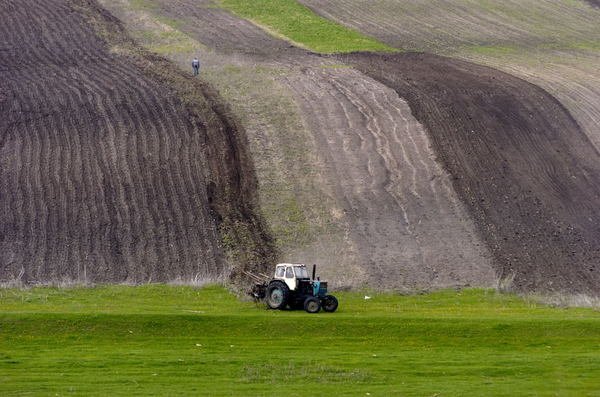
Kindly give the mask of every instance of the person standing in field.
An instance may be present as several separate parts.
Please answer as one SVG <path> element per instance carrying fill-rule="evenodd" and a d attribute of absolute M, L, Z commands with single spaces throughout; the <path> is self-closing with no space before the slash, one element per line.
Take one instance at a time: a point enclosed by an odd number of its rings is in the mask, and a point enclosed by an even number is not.
<path fill-rule="evenodd" d="M 200 63 L 197 57 L 194 57 L 194 58 L 192 61 L 193 75 L 196 76 L 199 74 Z"/>

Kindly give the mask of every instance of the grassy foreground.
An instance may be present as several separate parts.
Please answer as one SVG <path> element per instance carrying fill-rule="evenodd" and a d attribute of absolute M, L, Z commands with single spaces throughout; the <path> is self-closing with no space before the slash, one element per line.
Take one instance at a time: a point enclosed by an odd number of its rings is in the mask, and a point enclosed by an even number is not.
<path fill-rule="evenodd" d="M 305 395 L 366 396 L 462 396 L 467 395 L 600 396 L 600 312 L 584 309 L 557 309 L 539 306 L 511 296 L 483 290 L 445 291 L 420 296 L 374 295 L 368 301 L 359 293 L 339 293 L 341 305 L 338 313 L 310 315 L 303 312 L 268 311 L 249 302 L 241 302 L 221 287 L 194 288 L 151 285 L 141 287 L 107 286 L 85 289 L 38 288 L 26 290 L 0 289 L 0 395 L 201 395 L 236 396 Z"/>
<path fill-rule="evenodd" d="M 281 36 L 299 45 L 316 52 L 325 53 L 340 53 L 358 51 L 398 51 L 376 40 L 317 15 L 308 8 L 295 1 L 285 0 L 219 0 L 220 5 L 243 18 L 248 19 Z"/>

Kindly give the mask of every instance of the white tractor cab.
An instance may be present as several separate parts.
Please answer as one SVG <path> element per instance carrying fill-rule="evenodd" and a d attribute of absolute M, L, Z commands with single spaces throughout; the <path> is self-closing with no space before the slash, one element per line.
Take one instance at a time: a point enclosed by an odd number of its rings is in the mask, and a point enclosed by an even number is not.
<path fill-rule="evenodd" d="M 325 312 L 334 312 L 338 306 L 338 301 L 333 295 L 327 295 L 327 282 L 323 282 L 318 278 L 315 279 L 316 265 L 313 265 L 312 279 L 309 275 L 306 265 L 302 264 L 282 263 L 276 265 L 274 277 L 268 284 L 264 295 L 268 307 L 272 309 L 282 309 L 286 307 L 292 308 L 302 308 L 310 313 L 317 313 L 322 307 Z"/>
<path fill-rule="evenodd" d="M 274 279 L 283 280 L 287 285 L 291 291 L 295 291 L 299 280 L 311 280 L 306 267 L 304 264 L 293 264 L 283 263 L 277 265 L 275 272 Z"/>

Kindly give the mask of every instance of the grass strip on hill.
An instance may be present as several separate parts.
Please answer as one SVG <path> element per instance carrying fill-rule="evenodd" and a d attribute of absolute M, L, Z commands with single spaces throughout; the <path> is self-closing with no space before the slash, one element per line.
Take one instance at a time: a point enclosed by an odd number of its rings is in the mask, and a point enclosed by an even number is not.
<path fill-rule="evenodd" d="M 321 53 L 344 53 L 358 51 L 397 51 L 397 50 L 355 31 L 328 20 L 317 15 L 308 8 L 295 1 L 287 0 L 219 0 L 220 5 L 241 17 L 250 20 L 275 35 L 279 35 L 299 46 Z"/>
<path fill-rule="evenodd" d="M 49 288 L 17 289 L 0 289 L 0 395 L 112 395 L 296 396 L 317 395 L 354 396 L 430 396 L 597 395 L 600 376 L 600 312 L 587 309 L 556 309 L 525 301 L 517 297 L 484 290 L 443 291 L 422 295 L 370 294 L 367 301 L 361 293 L 339 293 L 339 312 L 311 315 L 301 311 L 269 311 L 250 302 L 242 302 L 222 287 L 211 286 L 200 289 L 178 286 L 148 285 L 138 287 L 116 286 L 64 289 Z"/>

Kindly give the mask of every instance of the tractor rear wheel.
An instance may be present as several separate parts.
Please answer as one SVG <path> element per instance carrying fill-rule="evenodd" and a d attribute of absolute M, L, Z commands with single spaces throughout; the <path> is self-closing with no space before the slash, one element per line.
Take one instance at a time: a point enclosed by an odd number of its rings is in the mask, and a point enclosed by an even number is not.
<path fill-rule="evenodd" d="M 290 292 L 289 287 L 284 283 L 280 281 L 272 281 L 268 286 L 266 292 L 266 302 L 269 308 L 274 309 L 282 309 L 287 305 Z"/>
<path fill-rule="evenodd" d="M 317 313 L 321 310 L 321 305 L 320 300 L 314 297 L 307 297 L 305 301 L 304 302 L 304 310 L 309 313 Z"/>
<path fill-rule="evenodd" d="M 322 300 L 322 307 L 325 312 L 334 312 L 337 310 L 338 306 L 338 299 L 331 295 L 326 295 Z"/>

